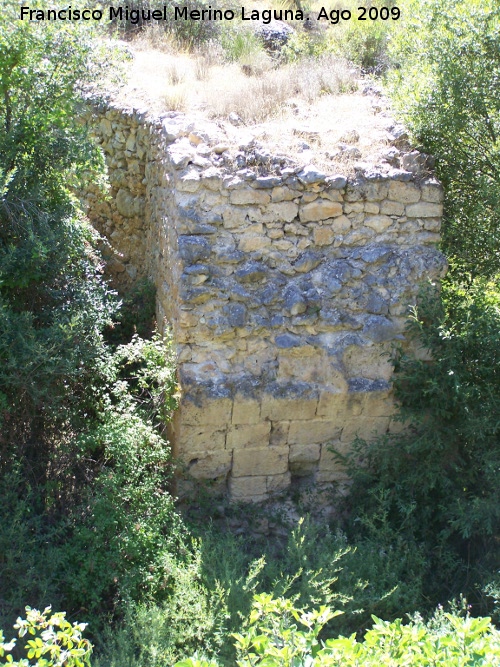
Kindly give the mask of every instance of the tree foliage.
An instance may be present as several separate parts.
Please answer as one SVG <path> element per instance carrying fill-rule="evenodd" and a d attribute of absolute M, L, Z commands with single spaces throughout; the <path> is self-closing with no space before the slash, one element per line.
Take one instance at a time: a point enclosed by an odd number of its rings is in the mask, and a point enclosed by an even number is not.
<path fill-rule="evenodd" d="M 351 509 L 350 528 L 354 535 L 380 541 L 384 548 L 393 548 L 398 538 L 404 540 L 414 554 L 420 554 L 420 570 L 408 572 L 408 576 L 421 580 L 421 600 L 414 601 L 421 610 L 430 591 L 433 602 L 449 600 L 463 593 L 483 611 L 488 603 L 480 591 L 499 567 L 497 541 L 500 534 L 500 497 L 498 483 L 500 464 L 500 385 L 498 375 L 500 356 L 500 302 L 498 285 L 479 281 L 472 286 L 447 285 L 442 299 L 428 294 L 412 315 L 407 334 L 431 353 L 432 362 L 400 354 L 396 358 L 395 394 L 400 404 L 400 416 L 407 426 L 403 433 L 383 437 L 370 444 L 359 441 L 347 458 L 353 482 L 348 502 Z"/>
<path fill-rule="evenodd" d="M 400 67 L 392 71 L 392 90 L 405 122 L 422 148 L 437 157 L 437 170 L 447 193 L 443 234 L 443 248 L 453 261 L 461 274 L 492 276 L 500 270 L 500 99 L 498 92 L 500 83 L 500 7 L 493 0 L 476 0 L 466 3 L 456 0 L 411 0 L 406 12 L 407 20 L 406 30 L 398 32 L 393 44 L 393 58 Z"/>
<path fill-rule="evenodd" d="M 78 119 L 86 90 L 98 68 L 99 49 L 89 32 L 65 25 L 12 22 L 0 24 L 0 299 L 0 562 L 1 616 L 12 617 L 27 603 L 41 607 L 49 602 L 70 611 L 100 612 L 101 620 L 123 600 L 138 599 L 162 588 L 161 558 L 173 549 L 183 531 L 168 490 L 171 474 L 170 451 L 163 437 L 171 404 L 161 398 L 175 392 L 175 380 L 172 351 L 159 337 L 146 342 L 136 338 L 124 346 L 108 345 L 103 332 L 120 305 L 102 277 L 102 262 L 96 249 L 96 237 L 73 194 L 81 179 L 103 178 L 103 161 Z M 5 11 L 13 13 L 15 3 L 9 1 Z"/>

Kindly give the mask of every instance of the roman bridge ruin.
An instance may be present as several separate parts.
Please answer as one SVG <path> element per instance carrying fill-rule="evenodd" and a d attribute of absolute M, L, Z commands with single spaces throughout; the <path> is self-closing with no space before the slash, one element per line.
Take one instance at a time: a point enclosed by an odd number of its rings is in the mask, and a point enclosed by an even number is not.
<path fill-rule="evenodd" d="M 442 277 L 447 264 L 438 250 L 443 194 L 440 184 L 426 172 L 423 158 L 414 152 L 389 165 L 358 168 L 354 176 L 327 175 L 312 166 L 300 166 L 271 153 L 252 138 L 231 146 L 215 124 L 193 121 L 178 112 L 152 119 L 145 111 L 105 106 L 93 108 L 93 123 L 108 164 L 111 192 L 109 201 L 92 191 L 87 196 L 91 220 L 114 248 L 106 269 L 120 292 L 146 276 L 156 284 L 158 322 L 169 322 L 177 354 L 182 397 L 171 427 L 173 452 L 183 464 L 178 489 L 182 495 L 200 480 L 211 481 L 215 489 L 227 490 L 232 500 L 259 501 L 287 488 L 297 480 L 319 485 L 346 477 L 330 448 L 345 451 L 357 435 L 367 438 L 396 429 L 391 383 L 393 369 L 387 354 L 394 342 L 404 341 L 405 318 L 422 282 Z"/>

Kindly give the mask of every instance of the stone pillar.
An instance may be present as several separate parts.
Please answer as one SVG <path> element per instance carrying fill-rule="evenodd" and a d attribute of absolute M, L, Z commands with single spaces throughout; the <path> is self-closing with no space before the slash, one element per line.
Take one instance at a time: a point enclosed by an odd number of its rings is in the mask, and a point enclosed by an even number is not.
<path fill-rule="evenodd" d="M 179 113 L 153 120 L 137 112 L 102 111 L 97 127 L 109 164 L 113 198 L 108 202 L 92 201 L 93 217 L 106 235 L 122 267 L 111 261 L 109 269 L 121 287 L 146 274 L 156 282 L 159 315 L 169 320 L 177 350 L 182 399 L 171 429 L 175 456 L 182 462 L 178 491 L 187 492 L 200 480 L 211 481 L 216 489 L 227 490 L 233 500 L 258 501 L 289 487 L 294 479 L 308 478 L 312 483 L 323 484 L 346 476 L 330 450 L 345 451 L 357 435 L 366 439 L 389 431 L 394 407 L 391 392 L 392 367 L 388 355 L 393 342 L 403 342 L 407 307 L 414 302 L 421 282 L 440 279 L 447 264 L 435 245 L 439 240 L 443 194 L 440 184 L 423 170 L 424 160 L 405 161 L 418 167 L 411 171 L 386 165 L 358 170 L 355 176 L 322 173 L 310 165 L 303 167 L 267 153 L 254 143 L 242 149 L 222 142 L 219 129 L 207 123 L 198 126 Z"/>

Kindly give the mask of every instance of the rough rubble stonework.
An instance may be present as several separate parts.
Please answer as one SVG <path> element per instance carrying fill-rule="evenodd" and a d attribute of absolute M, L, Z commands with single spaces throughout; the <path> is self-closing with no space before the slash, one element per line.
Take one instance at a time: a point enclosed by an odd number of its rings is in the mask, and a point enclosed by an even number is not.
<path fill-rule="evenodd" d="M 170 322 L 177 351 L 182 398 L 172 424 L 173 453 L 185 464 L 177 490 L 184 494 L 199 480 L 213 480 L 216 489 L 228 489 L 231 499 L 258 501 L 289 487 L 293 480 L 307 479 L 317 485 L 346 477 L 330 448 L 345 451 L 357 435 L 368 438 L 395 428 L 390 382 L 393 369 L 387 355 L 394 341 L 402 341 L 407 310 L 423 281 L 439 279 L 446 269 L 445 260 L 435 246 L 439 239 L 443 194 L 439 182 L 422 172 L 422 160 L 404 156 L 408 171 L 385 164 L 385 169 L 359 169 L 355 177 L 327 176 L 311 166 L 298 167 L 272 155 L 255 142 L 229 147 L 215 125 L 191 122 L 181 114 L 170 113 L 159 119 L 149 118 L 145 112 L 105 107 L 93 109 L 93 122 L 108 163 L 112 197 L 105 202 L 98 193 L 87 193 L 91 218 L 110 244 L 107 270 L 121 291 L 147 275 L 156 282 L 158 320 Z"/>

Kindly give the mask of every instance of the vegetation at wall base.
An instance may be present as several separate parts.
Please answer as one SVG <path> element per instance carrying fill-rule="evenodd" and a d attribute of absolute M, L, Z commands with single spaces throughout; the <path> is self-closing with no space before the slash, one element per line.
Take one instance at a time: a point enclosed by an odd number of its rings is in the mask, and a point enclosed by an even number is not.
<path fill-rule="evenodd" d="M 377 540 L 383 550 L 391 549 L 401 540 L 415 559 L 419 553 L 419 566 L 407 573 L 421 583 L 419 608 L 423 609 L 430 590 L 432 603 L 455 598 L 464 592 L 477 614 L 491 611 L 483 589 L 500 565 L 497 546 L 500 527 L 500 499 L 498 491 L 498 473 L 500 462 L 498 419 L 500 408 L 498 373 L 500 346 L 500 305 L 498 285 L 480 279 L 465 287 L 445 281 L 441 294 L 427 293 L 415 310 L 408 326 L 408 335 L 430 352 L 432 360 L 426 361 L 399 354 L 396 360 L 395 392 L 400 403 L 401 419 L 408 425 L 404 433 L 385 436 L 369 444 L 359 440 L 345 460 L 353 482 L 346 504 L 349 508 L 348 535 Z"/>

